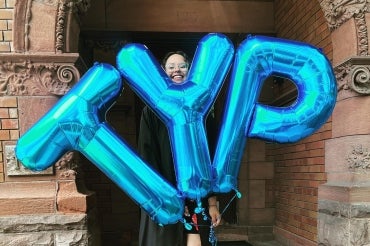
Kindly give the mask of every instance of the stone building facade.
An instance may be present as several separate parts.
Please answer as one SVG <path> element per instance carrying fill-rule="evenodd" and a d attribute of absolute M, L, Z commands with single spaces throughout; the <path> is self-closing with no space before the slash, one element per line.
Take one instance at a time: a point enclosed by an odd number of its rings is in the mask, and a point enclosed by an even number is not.
<path fill-rule="evenodd" d="M 115 66 L 115 56 L 122 45 L 143 40 L 158 57 L 176 41 L 182 44 L 184 49 L 192 50 L 203 33 L 214 32 L 226 33 L 236 45 L 249 33 L 267 35 L 307 42 L 321 48 L 332 62 L 338 85 L 338 99 L 332 117 L 313 135 L 295 144 L 273 144 L 253 139 L 248 140 L 240 171 L 239 184 L 243 196 L 233 204 L 233 213 L 218 230 L 219 240 L 243 239 L 251 242 L 274 240 L 284 245 L 366 245 L 370 243 L 369 222 L 369 137 L 370 129 L 367 118 L 370 70 L 369 46 L 370 4 L 369 0 L 320 0 L 214 1 L 194 0 L 190 1 L 82 0 L 0 0 L 0 187 L 0 245 L 133 245 L 137 237 L 139 209 L 133 202 L 93 165 L 76 152 L 67 153 L 52 167 L 37 173 L 25 169 L 15 158 L 14 149 L 17 139 L 31 126 L 77 82 L 94 61 L 107 62 Z M 137 120 L 140 115 L 140 103 L 137 97 L 128 87 L 106 118 L 132 146 L 136 146 Z M 294 88 L 273 81 L 263 96 L 272 103 L 283 103 L 294 99 Z"/>

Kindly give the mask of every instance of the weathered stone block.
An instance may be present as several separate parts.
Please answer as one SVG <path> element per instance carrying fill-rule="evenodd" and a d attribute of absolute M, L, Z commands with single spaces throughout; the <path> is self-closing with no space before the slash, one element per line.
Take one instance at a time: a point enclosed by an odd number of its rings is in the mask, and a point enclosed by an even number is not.
<path fill-rule="evenodd" d="M 23 176 L 28 175 L 26 176 L 35 175 L 52 175 L 53 173 L 53 167 L 50 167 L 42 171 L 33 171 L 29 169 L 28 169 L 18 161 L 16 157 L 15 152 L 16 143 L 13 141 L 6 141 L 8 142 L 4 142 L 4 154 L 6 170 L 6 175 L 9 176 Z"/>
<path fill-rule="evenodd" d="M 36 245 L 43 245 L 48 246 L 55 245 L 54 240 L 54 236 L 52 232 L 42 233 L 44 232 L 39 232 L 37 233 L 22 233 L 12 234 L 14 233 L 6 234 L 0 234 L 0 246 L 17 246 Z"/>
<path fill-rule="evenodd" d="M 76 245 L 85 246 L 89 245 L 88 243 L 88 239 L 89 237 L 87 233 L 87 231 L 79 231 L 73 230 L 75 231 L 71 231 L 61 232 L 55 233 L 55 241 L 56 245 Z"/>
<path fill-rule="evenodd" d="M 96 226 L 95 213 L 82 214 L 40 214 L 24 215 L 0 216 L 0 246 L 41 245 L 65 245 L 98 246 L 100 245 L 100 234 Z"/>
<path fill-rule="evenodd" d="M 335 201 L 320 200 L 319 203 L 318 226 L 318 243 L 321 245 L 369 245 L 370 243 L 370 203 L 356 203 L 352 204 L 348 203 L 343 203 Z"/>

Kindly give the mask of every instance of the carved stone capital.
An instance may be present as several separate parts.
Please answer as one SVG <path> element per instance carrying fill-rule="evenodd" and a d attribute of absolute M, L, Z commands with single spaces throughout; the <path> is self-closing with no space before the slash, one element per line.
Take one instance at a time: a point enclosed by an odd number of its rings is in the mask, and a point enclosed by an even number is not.
<path fill-rule="evenodd" d="M 358 42 L 358 55 L 368 55 L 368 32 L 366 24 L 365 14 L 370 12 L 370 0 L 322 0 L 320 3 L 329 27 L 333 31 L 339 27 L 349 19 L 354 18 L 357 32 Z"/>
<path fill-rule="evenodd" d="M 328 22 L 328 24 L 331 29 L 335 29 L 337 28 L 349 19 L 355 17 L 361 16 L 365 13 L 370 11 L 370 2 L 367 0 L 321 0 L 320 4 L 324 13 L 324 15 Z"/>
<path fill-rule="evenodd" d="M 370 95 L 370 57 L 352 57 L 343 63 L 339 65 L 334 68 L 338 85 L 338 91 L 347 90 L 351 90 L 359 94 L 366 95 Z"/>
<path fill-rule="evenodd" d="M 13 54 L 0 54 L 0 96 L 43 95 L 65 95 L 70 89 L 80 78 L 80 73 L 78 68 L 77 70 L 79 54 L 75 54 L 45 55 L 46 54 L 35 55 Z"/>

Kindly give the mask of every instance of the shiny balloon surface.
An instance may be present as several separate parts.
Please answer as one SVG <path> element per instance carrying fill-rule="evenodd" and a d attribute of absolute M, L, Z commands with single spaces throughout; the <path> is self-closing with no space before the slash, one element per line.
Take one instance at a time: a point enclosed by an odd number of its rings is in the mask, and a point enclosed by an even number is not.
<path fill-rule="evenodd" d="M 69 151 L 74 150 L 81 152 L 138 204 L 159 224 L 170 224 L 181 220 L 184 209 L 184 202 L 180 193 L 157 173 L 148 166 L 138 155 L 107 123 L 101 116 L 105 115 L 122 91 L 122 83 L 120 74 L 113 66 L 106 64 L 95 64 L 68 93 L 59 100 L 53 108 L 19 139 L 16 148 L 17 158 L 28 168 L 32 170 L 43 170 L 51 166 L 64 154 Z"/>
<path fill-rule="evenodd" d="M 224 193 L 237 189 L 237 181 L 241 160 L 246 144 L 247 137 L 256 138 L 279 143 L 289 143 L 298 141 L 312 134 L 324 124 L 330 116 L 335 105 L 337 92 L 335 76 L 330 63 L 322 52 L 313 46 L 299 42 L 269 37 L 257 36 L 250 36 L 242 42 L 236 52 L 225 109 L 213 164 L 217 177 L 212 191 Z M 264 81 L 271 76 L 279 76 L 290 80 L 297 86 L 298 96 L 295 102 L 287 107 L 274 107 L 257 103 Z"/>
<path fill-rule="evenodd" d="M 199 43 L 186 81 L 180 84 L 173 83 L 146 47 L 138 44 L 131 44 L 124 47 L 119 53 L 117 57 L 118 68 L 133 89 L 155 112 L 165 123 L 169 131 L 177 179 L 177 188 L 188 198 L 200 200 L 212 191 L 212 172 L 204 122 L 210 108 L 215 100 L 230 66 L 234 52 L 233 44 L 226 36 L 219 34 L 207 34 Z"/>
<path fill-rule="evenodd" d="M 312 134 L 322 126 L 330 116 L 335 105 L 337 89 L 333 70 L 325 55 L 315 47 L 304 43 L 270 37 L 250 36 L 241 43 L 234 56 L 234 47 L 228 38 L 221 34 L 212 33 L 205 36 L 199 43 L 186 81 L 180 84 L 174 84 L 147 48 L 140 44 L 128 44 L 121 49 L 117 56 L 117 71 L 112 65 L 96 63 L 67 94 L 60 99 L 54 106 L 19 139 L 16 148 L 16 157 L 30 170 L 43 170 L 51 166 L 64 154 L 69 151 L 79 151 L 101 170 L 151 216 L 153 220 L 160 224 L 172 224 L 183 220 L 184 198 L 200 199 L 212 193 L 226 193 L 236 189 L 241 160 L 248 137 L 281 143 L 289 143 L 298 141 Z M 127 80 L 129 85 L 153 110 L 165 123 L 168 128 L 173 155 L 178 187 L 174 187 L 141 158 L 113 128 L 106 122 L 105 115 L 122 91 L 122 76 Z M 285 107 L 276 107 L 260 104 L 258 100 L 263 82 L 270 76 L 278 76 L 289 79 L 297 86 L 298 98 L 292 105 Z M 232 64 L 229 87 L 216 148 L 215 155 L 211 158 L 207 141 L 204 123 Z"/>

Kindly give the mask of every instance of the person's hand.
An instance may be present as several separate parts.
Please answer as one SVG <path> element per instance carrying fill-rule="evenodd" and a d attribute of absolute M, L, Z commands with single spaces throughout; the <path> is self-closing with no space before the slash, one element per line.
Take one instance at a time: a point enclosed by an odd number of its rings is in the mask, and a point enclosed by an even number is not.
<path fill-rule="evenodd" d="M 211 218 L 212 222 L 212 226 L 215 227 L 216 227 L 220 224 L 221 220 L 221 215 L 218 209 L 217 205 L 210 205 L 209 208 L 209 214 Z"/>

